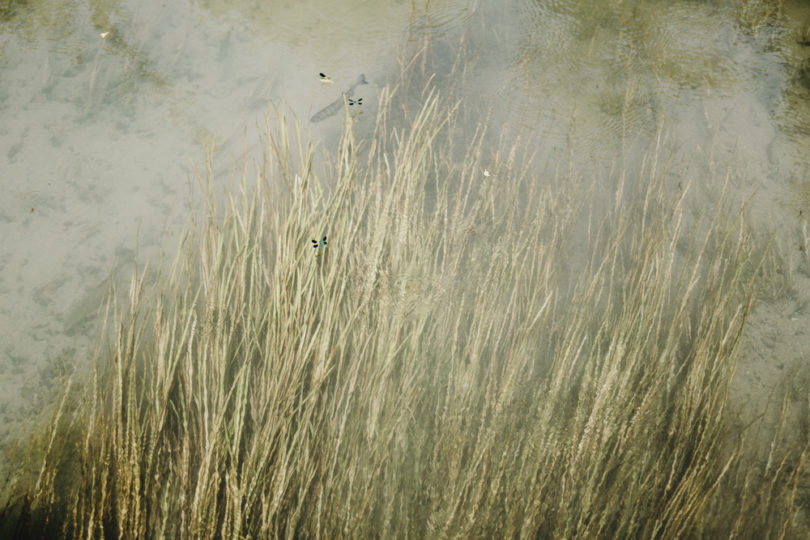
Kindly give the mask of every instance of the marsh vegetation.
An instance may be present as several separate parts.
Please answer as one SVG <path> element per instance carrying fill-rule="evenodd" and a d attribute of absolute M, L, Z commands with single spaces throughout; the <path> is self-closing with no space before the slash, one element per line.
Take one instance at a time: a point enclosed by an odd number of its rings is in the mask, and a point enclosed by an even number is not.
<path fill-rule="evenodd" d="M 16 480 L 3 514 L 6 534 L 45 530 L 64 537 L 191 538 L 348 537 L 776 537 L 806 534 L 808 433 L 779 438 L 764 451 L 729 411 L 728 392 L 747 319 L 776 262 L 769 238 L 752 230 L 744 204 L 718 188 L 711 212 L 697 217 L 686 209 L 698 187 L 682 182 L 663 148 L 664 131 L 651 141 L 644 160 L 587 176 L 564 163 L 543 171 L 532 162 L 536 140 L 482 120 L 469 132 L 471 111 L 449 91 L 436 92 L 427 76 L 416 91 L 403 85 L 381 92 L 373 131 L 363 135 L 346 119 L 338 151 L 323 174 L 315 173 L 315 149 L 297 123 L 276 110 L 269 115 L 264 160 L 219 194 L 207 165 L 199 177 L 206 203 L 191 219 L 173 260 L 136 272 L 123 301 L 111 301 L 93 375 L 69 384 L 45 431 L 31 439 L 31 459 Z M 316 258 L 311 241 L 327 235 L 329 248 Z"/>

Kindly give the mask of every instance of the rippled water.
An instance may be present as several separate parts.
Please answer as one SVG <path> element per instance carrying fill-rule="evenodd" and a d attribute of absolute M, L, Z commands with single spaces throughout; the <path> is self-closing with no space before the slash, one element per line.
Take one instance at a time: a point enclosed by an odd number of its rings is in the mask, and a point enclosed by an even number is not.
<path fill-rule="evenodd" d="M 379 89 L 393 71 L 410 20 L 429 28 L 438 54 L 454 55 L 460 35 L 475 64 L 461 92 L 492 107 L 493 122 L 517 125 L 540 136 L 538 155 L 541 168 L 572 155 L 583 170 L 609 167 L 615 156 L 640 160 L 658 134 L 664 131 L 668 156 L 682 165 L 684 180 L 699 183 L 728 167 L 734 170 L 739 197 L 748 197 L 762 225 L 773 228 L 796 271 L 803 263 L 798 250 L 810 205 L 808 154 L 810 75 L 810 7 L 798 1 L 771 8 L 767 2 L 553 1 L 432 2 L 415 4 L 405 1 L 206 2 L 78 1 L 0 6 L 0 179 L 4 193 L 0 200 L 0 417 L 0 440 L 18 429 L 41 398 L 51 392 L 54 366 L 86 359 L 92 333 L 92 318 L 106 290 L 105 281 L 111 270 L 123 286 L 136 256 L 141 262 L 174 245 L 172 237 L 184 222 L 195 191 L 194 168 L 203 165 L 206 145 L 216 142 L 221 173 L 242 157 L 242 140 L 255 141 L 269 106 L 284 105 L 305 122 L 364 72 L 370 84 L 357 90 L 371 112 Z M 798 296 L 763 319 L 743 370 L 765 390 L 777 383 L 778 368 L 750 368 L 774 356 L 791 363 L 809 353 L 808 273 L 797 272 L 793 280 Z M 310 125 L 314 138 L 327 146 L 335 143 L 340 119 Z M 336 84 L 320 84 L 317 73 L 328 72 Z M 787 326 L 795 330 L 783 340 L 771 337 Z"/>

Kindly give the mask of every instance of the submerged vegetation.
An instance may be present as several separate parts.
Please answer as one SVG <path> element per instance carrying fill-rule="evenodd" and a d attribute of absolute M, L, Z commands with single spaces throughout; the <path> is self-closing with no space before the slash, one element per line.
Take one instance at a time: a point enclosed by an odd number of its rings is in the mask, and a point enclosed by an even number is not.
<path fill-rule="evenodd" d="M 210 170 L 201 176 L 207 197 L 204 211 L 192 220 L 172 264 L 133 276 L 126 303 L 111 303 L 97 368 L 88 382 L 69 386 L 35 452 L 36 468 L 20 477 L 3 513 L 5 535 L 46 531 L 68 537 L 266 538 L 271 537 L 678 537 L 721 536 L 775 537 L 806 532 L 807 433 L 791 439 L 792 446 L 774 446 L 760 463 L 749 436 L 732 422 L 727 397 L 741 336 L 767 268 L 769 252 L 749 228 L 743 207 L 720 195 L 713 215 L 693 220 L 684 209 L 691 191 L 672 177 L 657 143 L 639 166 L 587 179 L 565 165 L 548 174 L 534 167 L 530 142 L 483 124 L 459 141 L 461 107 L 451 98 L 426 90 L 421 107 L 401 107 L 403 118 L 392 119 L 396 94 L 382 91 L 374 132 L 362 138 L 348 121 L 327 177 L 315 174 L 315 148 L 282 116 L 268 123 L 265 160 L 218 199 Z"/>

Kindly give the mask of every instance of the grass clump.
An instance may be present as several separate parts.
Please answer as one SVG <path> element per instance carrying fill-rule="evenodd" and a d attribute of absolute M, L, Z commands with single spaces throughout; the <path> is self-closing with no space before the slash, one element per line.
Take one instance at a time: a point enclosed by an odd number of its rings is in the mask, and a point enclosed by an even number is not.
<path fill-rule="evenodd" d="M 360 141 L 349 121 L 327 177 L 314 174 L 315 149 L 283 118 L 268 127 L 265 160 L 220 202 L 208 174 L 205 211 L 189 225 L 174 262 L 149 281 L 144 271 L 134 277 L 124 307 L 109 312 L 110 337 L 91 382 L 79 393 L 68 393 L 52 422 L 38 476 L 22 484 L 5 511 L 12 533 L 46 529 L 67 537 L 420 537 L 683 537 L 755 532 L 765 537 L 802 529 L 795 506 L 795 483 L 805 467 L 806 446 L 785 456 L 795 467 L 768 467 L 755 476 L 742 458 L 744 440 L 726 424 L 726 396 L 762 256 L 746 226 L 745 214 L 720 201 L 720 210 L 706 222 L 688 223 L 681 210 L 688 191 L 668 187 L 654 148 L 639 169 L 587 180 L 564 170 L 541 175 L 532 167 L 531 145 L 482 125 L 461 142 L 458 104 L 428 92 L 420 110 L 396 123 L 390 118 L 392 95 L 382 92 L 375 132 Z M 316 258 L 309 242 L 326 234 L 329 248 Z M 769 514 L 747 511 L 766 501 Z"/>

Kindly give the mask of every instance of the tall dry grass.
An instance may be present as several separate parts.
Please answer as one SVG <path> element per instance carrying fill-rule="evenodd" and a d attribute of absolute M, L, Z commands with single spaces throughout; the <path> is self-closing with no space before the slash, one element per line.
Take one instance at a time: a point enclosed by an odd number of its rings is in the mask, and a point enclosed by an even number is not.
<path fill-rule="evenodd" d="M 777 451 L 765 467 L 743 460 L 746 439 L 727 422 L 727 393 L 741 336 L 752 306 L 765 252 L 748 229 L 744 211 L 720 197 L 716 213 L 701 222 L 684 218 L 688 190 L 671 184 L 657 144 L 639 168 L 592 178 L 578 176 L 563 165 L 548 174 L 534 170 L 530 144 L 481 124 L 461 141 L 457 102 L 427 91 L 421 109 L 393 123 L 390 92 L 382 92 L 374 134 L 360 140 L 348 121 L 328 176 L 317 176 L 312 165 L 315 150 L 293 121 L 269 119 L 264 162 L 219 198 L 210 174 L 201 174 L 206 208 L 193 217 L 172 264 L 133 277 L 126 303 L 112 304 L 106 318 L 109 328 L 92 380 L 69 388 L 40 444 L 36 474 L 21 479 L 4 513 L 7 533 L 23 536 L 36 531 L 68 537 L 266 538 L 273 537 L 620 537 L 777 536 L 804 531 L 797 485 L 806 473 L 807 444 Z M 328 235 L 328 251 L 316 258 L 309 240 Z"/>

